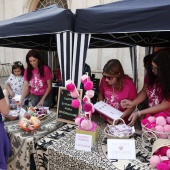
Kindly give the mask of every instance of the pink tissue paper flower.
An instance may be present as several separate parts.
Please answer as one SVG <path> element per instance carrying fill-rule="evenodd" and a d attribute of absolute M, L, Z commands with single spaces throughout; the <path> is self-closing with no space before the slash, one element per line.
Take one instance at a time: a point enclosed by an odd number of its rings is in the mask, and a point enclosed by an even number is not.
<path fill-rule="evenodd" d="M 90 103 L 85 103 L 83 106 L 83 110 L 86 112 L 88 112 L 92 110 L 92 104 Z"/>
<path fill-rule="evenodd" d="M 92 90 L 93 86 L 93 82 L 92 81 L 88 81 L 84 83 L 84 89 L 87 90 Z"/>
<path fill-rule="evenodd" d="M 79 96 L 79 94 L 76 88 L 75 89 L 73 92 L 70 92 L 72 98 L 78 98 Z"/>
<path fill-rule="evenodd" d="M 71 84 L 66 85 L 66 89 L 70 92 L 73 92 L 75 89 L 75 85 L 71 83 Z"/>
<path fill-rule="evenodd" d="M 72 107 L 77 108 L 79 108 L 80 104 L 81 104 L 79 99 L 76 99 L 72 100 Z"/>
<path fill-rule="evenodd" d="M 160 116 L 156 118 L 156 124 L 164 126 L 166 123 L 166 119 L 162 116 Z"/>

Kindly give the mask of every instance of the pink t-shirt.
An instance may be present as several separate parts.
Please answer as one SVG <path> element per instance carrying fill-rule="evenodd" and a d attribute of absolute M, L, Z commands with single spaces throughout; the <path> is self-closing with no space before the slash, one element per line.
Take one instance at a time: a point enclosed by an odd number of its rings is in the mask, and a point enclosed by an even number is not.
<path fill-rule="evenodd" d="M 31 94 L 39 96 L 44 95 L 44 94 L 46 91 L 48 86 L 47 84 L 47 80 L 48 80 L 52 79 L 52 75 L 50 70 L 48 66 L 44 66 L 44 77 L 40 77 L 39 71 L 38 68 L 34 69 L 32 72 L 32 77 L 30 81 L 29 82 L 30 92 Z M 24 80 L 27 81 L 27 68 L 24 73 Z"/>
<path fill-rule="evenodd" d="M 122 108 L 120 102 L 121 104 L 121 100 L 126 99 L 133 100 L 137 95 L 137 91 L 135 85 L 132 80 L 128 78 L 124 78 L 124 82 L 123 87 L 121 91 L 115 91 L 113 86 L 109 86 L 104 78 L 102 78 L 99 89 L 101 94 L 103 94 L 106 100 L 106 104 L 107 103 L 117 109 L 123 112 L 123 111 L 127 109 L 124 109 Z"/>
<path fill-rule="evenodd" d="M 155 83 L 152 87 L 148 87 L 147 86 L 146 91 L 148 98 L 148 106 L 151 107 L 155 106 L 159 104 L 164 100 L 161 96 L 161 89 L 158 84 Z M 164 112 L 169 116 L 170 116 L 170 108 L 163 111 Z M 148 84 L 148 77 L 146 74 L 145 81 L 144 79 L 145 84 Z"/>

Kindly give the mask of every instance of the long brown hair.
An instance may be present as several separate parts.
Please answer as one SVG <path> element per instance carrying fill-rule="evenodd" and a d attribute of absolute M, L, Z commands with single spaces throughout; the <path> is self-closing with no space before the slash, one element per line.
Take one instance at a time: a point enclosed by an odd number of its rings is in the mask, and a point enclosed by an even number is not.
<path fill-rule="evenodd" d="M 112 59 L 108 61 L 105 65 L 103 69 L 103 73 L 110 74 L 108 75 L 112 75 L 117 78 L 117 84 L 113 87 L 115 87 L 115 90 L 120 91 L 122 90 L 123 86 L 123 80 L 125 77 L 129 79 L 132 79 L 129 76 L 124 74 L 124 71 L 122 66 L 119 60 L 115 59 Z"/>

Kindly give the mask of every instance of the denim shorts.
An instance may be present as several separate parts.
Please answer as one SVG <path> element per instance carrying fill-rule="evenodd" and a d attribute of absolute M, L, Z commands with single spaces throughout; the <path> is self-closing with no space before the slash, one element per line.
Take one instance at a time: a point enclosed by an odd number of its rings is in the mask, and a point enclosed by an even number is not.
<path fill-rule="evenodd" d="M 31 94 L 31 102 L 33 107 L 34 107 L 38 104 L 41 99 L 42 99 L 43 95 L 42 96 L 38 96 Z M 46 107 L 51 107 L 52 97 L 52 93 L 49 93 L 45 99 L 44 102 L 43 106 Z"/>

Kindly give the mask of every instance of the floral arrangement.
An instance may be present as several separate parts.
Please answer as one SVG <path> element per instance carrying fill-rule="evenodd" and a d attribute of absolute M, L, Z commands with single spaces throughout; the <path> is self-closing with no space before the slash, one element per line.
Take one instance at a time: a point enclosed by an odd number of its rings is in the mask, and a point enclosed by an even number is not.
<path fill-rule="evenodd" d="M 93 86 L 93 82 L 91 81 L 89 76 L 85 74 L 81 78 L 81 82 L 82 82 L 84 86 L 84 90 L 86 91 L 82 101 L 82 103 L 79 98 L 79 94 L 74 83 L 70 80 L 67 80 L 66 83 L 66 89 L 70 92 L 72 99 L 73 97 L 72 103 L 72 107 L 77 108 L 81 107 L 82 106 L 83 113 L 79 116 L 75 118 L 75 124 L 79 126 L 79 129 L 90 131 L 92 131 L 96 129 L 97 127 L 96 123 L 92 122 L 91 120 L 92 114 L 93 114 L 95 110 L 93 104 L 91 103 L 91 99 L 94 95 Z"/>
<path fill-rule="evenodd" d="M 149 115 L 144 119 L 143 119 L 141 123 L 142 123 L 143 130 L 151 131 L 155 133 L 155 135 L 159 138 L 166 138 L 164 139 L 168 138 L 169 140 L 170 136 L 170 116 L 168 116 L 163 112 L 159 112 L 161 113 L 156 114 L 153 116 Z"/>

